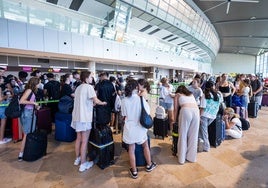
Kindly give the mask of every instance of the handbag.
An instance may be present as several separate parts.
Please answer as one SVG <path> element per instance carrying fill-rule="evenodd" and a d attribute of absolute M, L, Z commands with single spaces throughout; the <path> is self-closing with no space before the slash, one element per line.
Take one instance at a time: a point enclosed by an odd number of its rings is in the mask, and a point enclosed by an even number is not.
<path fill-rule="evenodd" d="M 144 107 L 143 100 L 142 96 L 140 96 L 141 102 L 141 110 L 140 123 L 144 128 L 149 129 L 153 126 L 153 120 L 151 116 L 147 113 Z"/>

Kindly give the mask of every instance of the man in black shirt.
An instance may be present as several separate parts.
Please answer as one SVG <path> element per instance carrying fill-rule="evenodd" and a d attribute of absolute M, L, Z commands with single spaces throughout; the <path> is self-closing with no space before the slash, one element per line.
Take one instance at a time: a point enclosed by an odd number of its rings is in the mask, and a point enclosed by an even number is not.
<path fill-rule="evenodd" d="M 60 96 L 60 83 L 58 81 L 54 80 L 54 74 L 52 73 L 48 73 L 47 75 L 47 79 L 49 80 L 44 86 L 44 94 L 48 99 L 49 100 L 59 100 Z M 55 114 L 58 110 L 58 102 L 54 102 L 52 103 L 48 103 L 48 106 L 51 110 L 51 114 L 52 122 L 54 122 L 55 118 Z"/>
<path fill-rule="evenodd" d="M 255 97 L 255 99 L 259 106 L 259 109 L 261 109 L 261 105 L 263 92 L 261 91 L 263 91 L 263 87 L 261 81 L 257 78 L 255 74 L 251 74 L 250 78 L 251 80 L 251 84 L 253 96 Z"/>
<path fill-rule="evenodd" d="M 111 120 L 111 115 L 113 107 L 114 109 L 114 104 L 116 93 L 115 88 L 111 82 L 108 79 L 109 74 L 107 72 L 103 72 L 99 74 L 100 80 L 98 83 L 95 88 L 97 95 L 97 96 L 99 100 L 107 102 L 107 105 L 103 106 L 96 106 L 96 118 L 97 124 L 101 125 L 105 125 L 109 124 Z"/>

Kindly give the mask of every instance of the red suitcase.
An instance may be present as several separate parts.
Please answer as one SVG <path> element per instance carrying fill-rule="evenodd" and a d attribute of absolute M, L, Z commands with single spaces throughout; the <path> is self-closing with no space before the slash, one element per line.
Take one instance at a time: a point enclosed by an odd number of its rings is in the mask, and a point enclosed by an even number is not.
<path fill-rule="evenodd" d="M 12 138 L 14 143 L 22 140 L 23 138 L 23 134 L 19 119 L 20 118 L 14 118 L 10 121 L 12 121 Z"/>
<path fill-rule="evenodd" d="M 36 125 L 39 130 L 43 130 L 47 132 L 47 133 L 51 133 L 52 132 L 52 128 L 51 113 L 50 108 L 48 108 L 44 107 L 46 108 L 41 108 L 41 109 L 36 111 L 36 116 L 37 120 L 36 121 Z"/>

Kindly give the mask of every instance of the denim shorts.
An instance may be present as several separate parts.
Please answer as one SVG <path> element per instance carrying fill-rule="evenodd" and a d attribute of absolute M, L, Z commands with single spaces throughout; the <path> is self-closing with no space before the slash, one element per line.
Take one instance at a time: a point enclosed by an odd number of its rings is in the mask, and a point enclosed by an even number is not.
<path fill-rule="evenodd" d="M 5 111 L 6 107 L 2 107 L 4 106 L 0 107 L 0 119 L 6 119 Z"/>
<path fill-rule="evenodd" d="M 173 110 L 173 103 L 165 103 L 165 102 L 160 100 L 159 102 L 160 106 L 161 106 L 166 110 Z"/>
<path fill-rule="evenodd" d="M 34 112 L 33 114 L 33 109 L 24 109 L 20 118 L 21 123 L 22 127 L 24 133 L 27 134 L 31 132 L 31 126 L 33 122 L 32 131 L 33 132 L 34 132 L 36 124 L 36 116 Z M 32 118 L 33 116 L 33 120 Z"/>

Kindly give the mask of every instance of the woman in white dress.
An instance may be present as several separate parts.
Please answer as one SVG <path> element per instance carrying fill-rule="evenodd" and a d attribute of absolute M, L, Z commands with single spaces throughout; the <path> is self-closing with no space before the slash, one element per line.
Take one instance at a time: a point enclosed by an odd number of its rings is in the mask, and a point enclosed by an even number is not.
<path fill-rule="evenodd" d="M 75 165 L 79 165 L 80 163 L 79 171 L 82 172 L 92 167 L 93 166 L 93 162 L 87 162 L 86 159 L 87 148 L 88 140 L 92 126 L 93 107 L 93 103 L 100 105 L 105 105 L 108 103 L 100 101 L 96 96 L 96 94 L 93 87 L 89 84 L 91 82 L 92 78 L 91 74 L 89 71 L 85 71 L 81 73 L 80 77 L 82 84 L 77 87 L 75 92 L 74 103 L 74 108 L 72 114 L 72 122 L 71 126 L 75 129 L 77 133 L 77 137 L 75 145 L 75 149 L 76 157 L 74 164 Z"/>
<path fill-rule="evenodd" d="M 127 83 L 125 87 L 125 97 L 122 101 L 122 107 L 121 105 L 122 115 L 125 119 L 125 123 L 123 133 L 123 141 L 130 146 L 128 152 L 130 160 L 130 165 L 131 167 L 129 171 L 132 178 L 136 179 L 138 176 L 138 172 L 136 167 L 135 150 L 135 144 L 142 144 L 145 158 L 147 163 L 146 170 L 148 172 L 152 171 L 156 167 L 156 163 L 151 161 L 151 156 L 149 148 L 147 139 L 148 139 L 147 133 L 147 129 L 143 127 L 140 123 L 141 109 L 141 100 L 138 94 L 138 83 L 135 79 L 130 79 Z M 150 108 L 148 104 L 142 96 L 143 102 L 146 112 L 150 114 Z"/>

